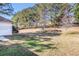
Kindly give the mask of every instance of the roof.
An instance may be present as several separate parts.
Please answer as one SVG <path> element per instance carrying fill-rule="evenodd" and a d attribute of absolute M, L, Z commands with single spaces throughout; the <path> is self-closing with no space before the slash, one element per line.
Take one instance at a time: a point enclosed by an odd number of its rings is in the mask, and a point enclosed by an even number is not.
<path fill-rule="evenodd" d="M 1 16 L 0 17 L 0 22 L 12 23 L 12 21 L 5 18 Z"/>

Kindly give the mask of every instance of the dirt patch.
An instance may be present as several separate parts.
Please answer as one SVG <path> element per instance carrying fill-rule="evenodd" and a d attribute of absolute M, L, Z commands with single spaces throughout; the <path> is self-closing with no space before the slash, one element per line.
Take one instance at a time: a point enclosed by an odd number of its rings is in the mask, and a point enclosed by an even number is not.
<path fill-rule="evenodd" d="M 63 32 L 63 33 L 71 31 L 79 32 L 78 28 L 79 30 L 79 27 L 69 27 L 67 28 L 46 28 L 43 30 L 49 31 L 53 31 L 58 30 Z M 25 29 L 19 30 L 19 33 L 34 33 L 42 31 L 42 28 L 37 28 L 35 29 Z"/>

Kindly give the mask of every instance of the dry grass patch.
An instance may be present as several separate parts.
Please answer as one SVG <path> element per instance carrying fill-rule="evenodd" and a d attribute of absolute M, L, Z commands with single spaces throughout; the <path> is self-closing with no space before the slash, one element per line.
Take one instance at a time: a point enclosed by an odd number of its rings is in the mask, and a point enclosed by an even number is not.
<path fill-rule="evenodd" d="M 53 32 L 51 32 L 51 35 L 49 35 L 50 33 L 45 32 L 47 34 L 41 33 L 43 36 L 36 35 L 36 36 L 26 36 L 26 35 L 14 35 L 15 36 L 9 37 L 12 38 L 11 42 L 9 43 L 16 42 L 16 43 L 14 43 L 15 45 L 14 46 L 10 45 L 8 46 L 8 49 L 6 47 L 0 47 L 1 49 L 0 49 L 0 55 L 10 55 L 11 54 L 11 55 L 40 55 L 40 56 L 72 56 L 72 55 L 78 55 L 79 56 L 79 31 L 78 30 L 76 30 L 77 28 L 75 29 L 73 28 L 72 30 L 71 28 L 68 29 L 67 30 L 65 29 L 66 30 L 62 29 L 63 32 L 60 35 L 58 35 L 57 36 L 56 35 L 54 36 L 54 35 L 52 35 L 53 34 Z M 19 45 L 16 45 L 17 42 Z M 34 54 L 31 54 L 31 53 L 34 53 Z M 43 41 L 41 39 L 43 39 Z M 46 38 L 47 40 L 45 40 Z M 9 50 L 11 51 L 9 52 Z M 29 51 L 28 53 L 27 51 Z M 48 34 L 48 35 L 45 35 Z M 21 42 L 19 43 L 19 42 Z M 13 48 L 13 47 L 15 47 Z M 21 51 L 19 52 L 19 51 Z M 1 53 L 3 53 L 1 54 Z M 62 34 L 63 33 L 63 34 Z M 22 41 L 23 41 L 23 42 Z M 17 47 L 18 46 L 18 47 Z M 8 52 L 7 52 L 8 51 Z M 13 51 L 14 51 L 14 52 Z M 3 54 L 4 53 L 4 54 Z"/>

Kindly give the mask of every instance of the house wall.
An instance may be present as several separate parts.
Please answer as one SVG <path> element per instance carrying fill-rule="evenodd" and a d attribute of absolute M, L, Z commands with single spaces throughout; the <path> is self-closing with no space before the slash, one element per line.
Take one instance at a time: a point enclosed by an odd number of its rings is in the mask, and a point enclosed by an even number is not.
<path fill-rule="evenodd" d="M 1 22 L 0 23 L 0 36 L 5 35 L 12 35 L 12 24 L 11 23 Z"/>

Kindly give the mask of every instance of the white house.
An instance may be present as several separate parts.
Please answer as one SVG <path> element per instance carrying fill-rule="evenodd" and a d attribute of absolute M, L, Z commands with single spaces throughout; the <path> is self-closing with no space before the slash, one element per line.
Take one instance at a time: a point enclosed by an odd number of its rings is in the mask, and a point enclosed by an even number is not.
<path fill-rule="evenodd" d="M 12 35 L 12 22 L 9 20 L 1 16 L 0 17 L 0 36 L 11 35 Z"/>

